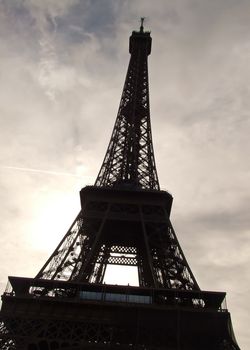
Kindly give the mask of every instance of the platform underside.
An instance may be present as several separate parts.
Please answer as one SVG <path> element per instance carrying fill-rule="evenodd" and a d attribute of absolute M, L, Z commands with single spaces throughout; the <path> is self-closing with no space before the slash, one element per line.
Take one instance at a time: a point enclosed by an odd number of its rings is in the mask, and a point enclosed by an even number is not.
<path fill-rule="evenodd" d="M 160 291 L 154 291 L 154 295 L 147 290 L 136 287 L 122 287 L 105 285 L 105 291 L 98 286 L 88 290 L 82 290 L 75 295 L 68 295 L 48 296 L 33 294 L 19 290 L 15 295 L 6 293 L 2 298 L 3 302 L 1 313 L 1 326 L 0 333 L 2 340 L 1 349 L 33 350 L 78 349 L 148 349 L 191 350 L 217 350 L 224 349 L 239 350 L 234 340 L 229 311 L 215 306 L 222 294 L 207 292 L 199 292 L 200 300 L 207 301 L 207 305 L 192 302 L 199 299 L 194 292 L 176 292 L 170 291 L 164 296 Z M 58 293 L 64 289 L 56 286 Z"/>

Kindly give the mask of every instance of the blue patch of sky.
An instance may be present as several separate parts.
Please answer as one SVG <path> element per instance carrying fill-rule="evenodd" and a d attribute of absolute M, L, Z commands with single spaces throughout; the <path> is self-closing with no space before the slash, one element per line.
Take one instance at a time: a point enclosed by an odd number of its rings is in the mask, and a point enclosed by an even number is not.
<path fill-rule="evenodd" d="M 4 23 L 0 24 L 2 35 L 6 37 L 9 51 L 13 53 L 17 52 L 21 55 L 31 56 L 33 57 L 37 55 L 37 51 L 39 44 L 38 37 L 39 39 L 39 34 L 36 28 L 36 23 L 29 10 L 22 1 L 15 1 L 17 0 L 10 1 L 6 0 L 2 0 L 1 6 L 1 10 L 3 14 L 5 19 Z"/>
<path fill-rule="evenodd" d="M 66 14 L 55 18 L 57 26 L 57 30 L 58 50 L 60 48 L 80 45 L 85 43 L 87 44 L 91 39 L 91 35 L 95 36 L 98 40 L 103 56 L 111 57 L 115 55 L 116 52 L 115 47 L 105 45 L 105 40 L 110 39 L 115 36 L 116 17 L 119 10 L 119 6 L 114 6 L 115 2 L 111 1 L 91 0 L 93 1 L 82 1 L 72 6 Z"/>
<path fill-rule="evenodd" d="M 85 34 L 92 34 L 97 36 L 101 40 L 109 36 L 113 37 L 114 33 L 115 23 L 117 10 L 118 6 L 113 6 L 113 1 L 104 1 L 92 0 L 91 2 L 81 1 L 71 7 L 67 14 L 59 18 L 56 18 L 58 33 L 62 34 L 66 42 L 72 45 L 83 42 L 89 40 L 89 36 Z"/>

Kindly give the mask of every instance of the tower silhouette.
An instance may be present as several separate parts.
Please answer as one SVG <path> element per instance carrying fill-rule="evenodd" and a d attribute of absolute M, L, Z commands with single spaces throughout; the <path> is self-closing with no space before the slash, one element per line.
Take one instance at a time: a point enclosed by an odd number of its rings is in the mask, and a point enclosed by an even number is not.
<path fill-rule="evenodd" d="M 140 30 L 132 32 L 129 43 L 130 60 L 117 117 L 108 148 L 94 186 L 87 186 L 80 191 L 81 211 L 60 243 L 35 278 L 9 277 L 9 282 L 2 299 L 0 334 L 0 349 L 31 350 L 125 349 L 210 350 L 239 350 L 233 332 L 230 315 L 224 304 L 225 292 L 201 291 L 184 255 L 170 221 L 170 215 L 173 197 L 167 192 L 160 190 L 154 157 L 150 120 L 147 58 L 151 51 L 151 34 L 144 31 L 142 19 Z M 139 286 L 105 284 L 104 280 L 106 269 L 108 265 L 137 266 Z"/>

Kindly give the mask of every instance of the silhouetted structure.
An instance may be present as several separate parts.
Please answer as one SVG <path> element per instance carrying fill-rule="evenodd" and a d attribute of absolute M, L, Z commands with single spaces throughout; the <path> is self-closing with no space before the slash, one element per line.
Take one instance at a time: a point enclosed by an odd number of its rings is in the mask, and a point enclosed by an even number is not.
<path fill-rule="evenodd" d="M 224 349 L 239 350 L 234 337 L 229 313 L 223 304 L 225 293 L 201 291 L 186 260 L 169 219 L 172 205 L 172 197 L 168 192 L 160 190 L 154 158 L 150 121 L 147 58 L 151 51 L 151 40 L 150 33 L 143 30 L 143 21 L 139 32 L 134 31 L 130 38 L 129 51 L 131 56 L 118 114 L 106 155 L 94 186 L 87 186 L 80 191 L 81 211 L 56 249 L 35 278 L 9 277 L 9 285 L 2 297 L 3 303 L 1 313 L 1 349 L 35 350 L 76 349 L 152 349 L 183 350 L 220 350 Z M 112 264 L 138 267 L 139 287 L 130 286 L 108 285 L 103 283 L 106 267 Z"/>

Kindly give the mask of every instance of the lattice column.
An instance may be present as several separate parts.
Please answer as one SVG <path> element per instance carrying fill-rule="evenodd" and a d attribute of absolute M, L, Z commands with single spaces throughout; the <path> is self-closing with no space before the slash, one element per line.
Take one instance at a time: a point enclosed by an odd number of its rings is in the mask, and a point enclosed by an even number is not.
<path fill-rule="evenodd" d="M 151 40 L 150 33 L 144 32 L 142 28 L 140 32 L 133 32 L 130 41 L 130 50 L 131 56 L 122 95 L 117 117 L 109 145 L 102 165 L 95 184 L 97 186 L 107 186 L 109 187 L 125 185 L 147 189 L 159 189 L 159 185 L 154 156 L 150 120 L 149 97 L 148 74 L 147 58 L 151 50 Z"/>

